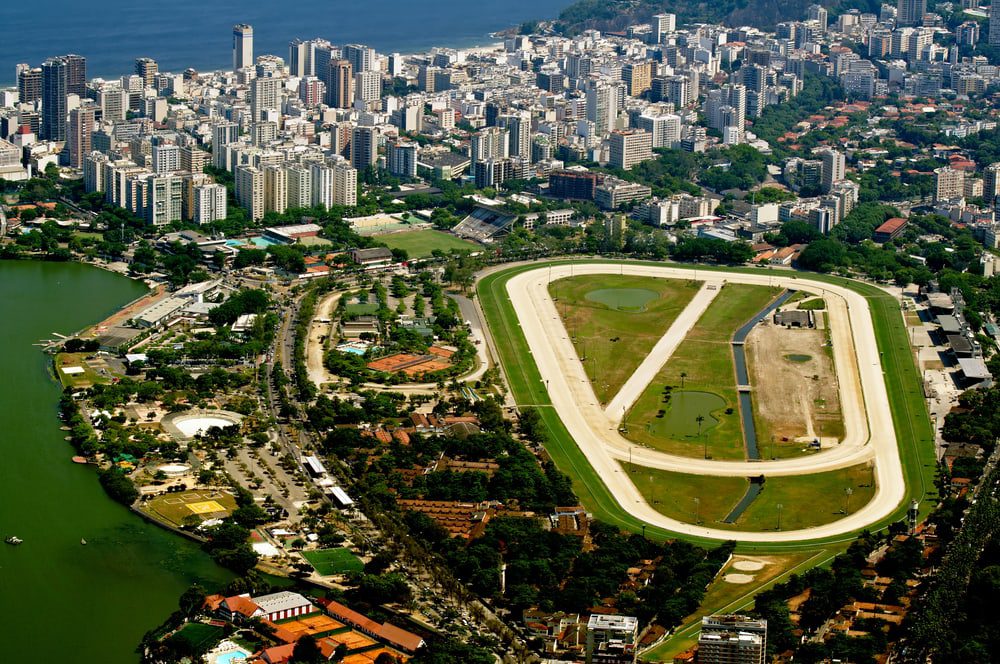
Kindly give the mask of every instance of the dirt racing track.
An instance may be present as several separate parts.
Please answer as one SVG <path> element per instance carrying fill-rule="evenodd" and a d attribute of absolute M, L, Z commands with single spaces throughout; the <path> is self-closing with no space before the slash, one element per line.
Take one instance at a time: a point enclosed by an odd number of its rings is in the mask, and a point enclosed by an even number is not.
<path fill-rule="evenodd" d="M 623 509 L 643 522 L 689 536 L 757 542 L 790 542 L 839 536 L 862 529 L 890 515 L 906 497 L 906 486 L 871 315 L 865 296 L 844 287 L 811 280 L 790 272 L 753 273 L 709 271 L 694 275 L 691 270 L 663 266 L 581 263 L 570 265 L 544 265 L 516 274 L 507 281 L 506 288 L 511 304 L 556 413 L 597 474 Z M 621 419 L 667 360 L 714 298 L 720 287 L 726 282 L 788 288 L 810 292 L 826 298 L 829 307 L 835 367 L 839 380 L 846 436 L 839 445 L 810 456 L 768 461 L 724 461 L 676 456 L 633 444 L 617 432 Z M 830 523 L 807 529 L 775 532 L 722 530 L 672 519 L 650 507 L 619 462 L 627 461 L 660 470 L 708 476 L 804 475 L 843 468 L 866 462 L 873 463 L 876 491 L 871 501 L 858 511 Z M 550 282 L 564 277 L 609 274 L 700 280 L 704 285 L 607 407 L 602 409 L 547 289 Z"/>

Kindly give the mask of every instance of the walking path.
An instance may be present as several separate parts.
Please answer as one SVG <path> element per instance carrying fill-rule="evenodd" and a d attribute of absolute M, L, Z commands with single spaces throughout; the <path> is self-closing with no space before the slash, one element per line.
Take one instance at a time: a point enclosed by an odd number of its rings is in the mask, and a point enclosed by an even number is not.
<path fill-rule="evenodd" d="M 627 273 L 634 276 L 691 279 L 692 270 L 658 266 L 574 263 L 570 265 L 540 266 L 509 278 L 506 288 L 531 352 L 555 408 L 567 430 L 620 505 L 633 516 L 653 525 L 695 536 L 765 542 L 795 541 L 835 536 L 861 529 L 889 515 L 905 497 L 905 483 L 870 312 L 863 296 L 847 288 L 814 281 L 781 271 L 757 274 L 718 272 L 705 273 L 713 280 L 805 290 L 827 298 L 835 363 L 840 381 L 846 436 L 840 445 L 812 456 L 772 461 L 717 461 L 676 456 L 632 444 L 618 433 L 619 416 L 601 408 L 548 292 L 548 281 L 572 275 Z M 711 476 L 800 475 L 838 469 L 873 460 L 877 489 L 874 497 L 864 508 L 833 523 L 804 530 L 777 532 L 733 532 L 685 523 L 660 514 L 648 504 L 617 461 L 630 459 L 635 464 L 676 472 Z M 646 384 L 637 378 L 620 401 L 625 402 Z"/>

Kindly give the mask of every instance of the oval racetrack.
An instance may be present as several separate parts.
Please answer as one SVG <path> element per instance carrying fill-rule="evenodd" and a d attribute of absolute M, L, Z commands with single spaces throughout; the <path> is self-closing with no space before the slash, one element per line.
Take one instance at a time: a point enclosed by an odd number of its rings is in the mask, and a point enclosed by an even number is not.
<path fill-rule="evenodd" d="M 906 496 L 906 486 L 870 312 L 865 298 L 852 290 L 784 272 L 750 273 L 715 271 L 698 272 L 665 266 L 594 263 L 576 263 L 537 267 L 516 274 L 506 282 L 507 293 L 556 413 L 595 471 L 624 510 L 644 522 L 689 536 L 757 542 L 787 542 L 833 537 L 857 531 L 890 515 Z M 835 364 L 840 382 L 846 437 L 838 446 L 807 457 L 770 461 L 717 461 L 676 456 L 635 445 L 617 433 L 622 414 L 637 399 L 707 307 L 723 282 L 784 287 L 811 292 L 828 299 Z M 618 461 L 630 460 L 635 464 L 668 471 L 709 476 L 804 475 L 872 462 L 877 486 L 872 500 L 859 510 L 834 522 L 808 529 L 771 532 L 723 530 L 679 521 L 657 512 L 645 500 Z M 599 404 L 548 291 L 549 282 L 566 276 L 615 274 L 702 280 L 704 285 L 605 410 Z"/>

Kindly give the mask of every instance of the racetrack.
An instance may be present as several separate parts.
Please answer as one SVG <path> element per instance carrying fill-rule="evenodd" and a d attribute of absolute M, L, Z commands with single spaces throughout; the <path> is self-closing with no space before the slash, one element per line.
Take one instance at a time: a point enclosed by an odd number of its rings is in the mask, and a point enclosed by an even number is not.
<path fill-rule="evenodd" d="M 664 266 L 590 263 L 544 266 L 518 273 L 507 280 L 506 289 L 531 353 L 545 383 L 553 408 L 584 455 L 622 508 L 631 515 L 651 525 L 692 536 L 758 542 L 786 542 L 832 537 L 856 531 L 887 517 L 895 511 L 907 493 L 871 315 L 865 297 L 845 287 L 799 277 L 794 273 L 753 273 L 713 271 L 704 273 L 710 285 L 727 282 L 786 287 L 813 292 L 827 298 L 830 307 L 834 360 L 841 384 L 846 434 L 840 446 L 806 457 L 763 462 L 717 461 L 674 456 L 632 444 L 617 433 L 622 411 L 633 403 L 710 302 L 708 284 L 679 317 L 656 346 L 662 354 L 643 362 L 606 411 L 600 407 L 548 292 L 549 279 L 588 274 L 612 274 L 691 279 L 691 270 Z M 856 512 L 830 524 L 802 530 L 774 532 L 727 531 L 686 523 L 666 517 L 648 505 L 617 461 L 630 459 L 635 464 L 683 473 L 735 476 L 808 474 L 873 461 L 877 488 L 873 500 Z"/>

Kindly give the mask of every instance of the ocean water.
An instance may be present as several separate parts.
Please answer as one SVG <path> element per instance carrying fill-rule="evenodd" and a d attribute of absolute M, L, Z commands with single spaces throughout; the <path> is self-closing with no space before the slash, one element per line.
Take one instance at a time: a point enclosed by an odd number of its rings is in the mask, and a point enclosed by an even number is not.
<path fill-rule="evenodd" d="M 131 72 L 136 57 L 151 57 L 158 61 L 161 71 L 180 72 L 191 66 L 199 70 L 225 69 L 231 66 L 232 25 L 247 22 L 254 27 L 255 55 L 269 53 L 288 58 L 288 42 L 294 38 L 325 38 L 336 44 L 364 43 L 382 52 L 416 53 L 437 46 L 467 47 L 491 42 L 488 34 L 528 20 L 554 17 L 573 0 L 507 0 L 493 3 L 463 2 L 455 0 L 370 0 L 363 2 L 340 0 L 175 0 L 160 3 L 152 0 L 49 0 L 40 3 L 0 1 L 0 22 L 5 36 L 0 41 L 0 82 L 13 82 L 15 64 L 25 62 L 37 66 L 47 57 L 73 52 L 88 58 L 88 77 L 115 77 Z"/>

